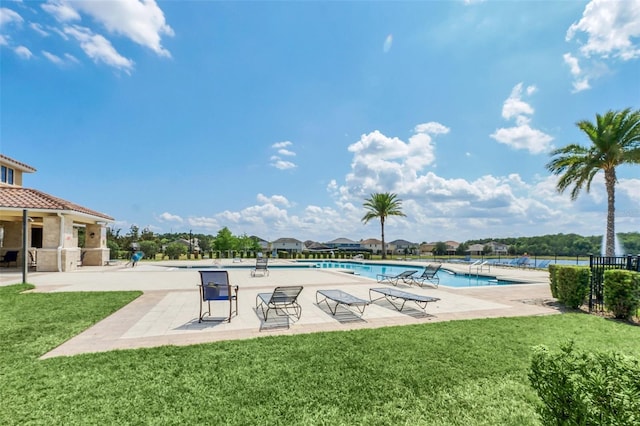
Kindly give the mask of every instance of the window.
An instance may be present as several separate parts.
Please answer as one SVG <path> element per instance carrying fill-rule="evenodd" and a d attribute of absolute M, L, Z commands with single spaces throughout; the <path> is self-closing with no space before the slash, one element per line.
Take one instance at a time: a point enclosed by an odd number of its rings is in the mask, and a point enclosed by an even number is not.
<path fill-rule="evenodd" d="M 1 166 L 0 173 L 0 181 L 3 183 L 13 184 L 14 182 L 14 170 L 5 166 Z"/>

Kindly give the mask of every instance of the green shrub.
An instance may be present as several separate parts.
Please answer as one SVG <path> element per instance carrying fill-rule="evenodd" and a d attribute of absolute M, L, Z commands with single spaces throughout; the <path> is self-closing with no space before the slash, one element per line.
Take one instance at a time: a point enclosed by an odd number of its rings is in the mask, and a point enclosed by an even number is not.
<path fill-rule="evenodd" d="M 149 258 L 154 259 L 156 254 L 157 252 L 158 254 L 158 246 L 154 241 L 150 241 L 146 240 L 140 242 L 140 250 L 144 252 L 146 257 Z"/>
<path fill-rule="evenodd" d="M 616 318 L 625 319 L 629 319 L 635 315 L 640 305 L 640 273 L 624 270 L 606 270 L 604 273 L 604 302 L 606 309 L 612 312 Z"/>
<path fill-rule="evenodd" d="M 557 297 L 560 302 L 566 306 L 572 308 L 579 308 L 584 302 L 589 292 L 590 286 L 590 275 L 592 271 L 587 267 L 556 265 L 555 270 L 555 281 Z"/>
<path fill-rule="evenodd" d="M 542 401 L 537 410 L 544 425 L 640 425 L 640 363 L 637 359 L 617 353 L 577 353 L 571 343 L 562 347 L 559 353 L 552 353 L 544 346 L 535 347 L 528 379 Z"/>
<path fill-rule="evenodd" d="M 550 264 L 548 268 L 549 270 L 550 289 L 551 291 L 552 297 L 557 298 L 558 298 L 557 291 L 557 287 L 556 276 L 555 274 L 557 265 L 553 264 Z"/>
<path fill-rule="evenodd" d="M 183 255 L 187 253 L 187 247 L 182 244 L 175 242 L 174 242 L 167 245 L 165 251 L 166 255 L 171 259 L 179 259 L 181 255 Z"/>
<path fill-rule="evenodd" d="M 107 247 L 109 248 L 110 252 L 110 258 L 113 259 L 119 259 L 119 253 L 120 249 L 118 244 L 115 241 L 111 240 L 107 240 Z"/>

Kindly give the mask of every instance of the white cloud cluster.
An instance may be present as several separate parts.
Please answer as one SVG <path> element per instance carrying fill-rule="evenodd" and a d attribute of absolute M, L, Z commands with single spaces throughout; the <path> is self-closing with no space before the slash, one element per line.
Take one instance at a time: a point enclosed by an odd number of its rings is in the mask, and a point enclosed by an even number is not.
<path fill-rule="evenodd" d="M 563 54 L 564 62 L 569 66 L 573 80 L 573 92 L 579 92 L 591 88 L 590 81 L 600 76 L 606 68 L 604 61 L 611 59 L 617 59 L 627 61 L 640 58 L 640 47 L 636 42 L 640 35 L 640 0 L 611 1 L 607 0 L 593 0 L 586 5 L 581 19 L 570 26 L 566 34 L 566 41 L 571 42 L 575 41 L 578 47 L 576 52 Z"/>
<path fill-rule="evenodd" d="M 400 188 L 410 188 L 417 183 L 417 177 L 424 168 L 435 163 L 435 146 L 432 139 L 432 135 L 446 134 L 449 130 L 446 126 L 435 122 L 431 122 L 415 125 L 414 132 L 406 142 L 396 137 L 388 137 L 377 130 L 361 136 L 360 140 L 349 146 L 348 151 L 353 153 L 352 170 L 346 177 L 346 186 L 340 189 L 347 198 L 351 196 L 359 197 L 374 192 L 389 191 L 398 192 Z"/>
<path fill-rule="evenodd" d="M 0 10 L 0 31 L 4 32 L 9 30 L 14 27 L 16 28 L 20 28 L 24 22 L 23 17 L 12 9 L 1 7 Z M 0 34 L 0 46 L 6 46 L 12 49 L 17 56 L 25 60 L 33 58 L 33 54 L 29 48 L 23 45 L 14 43 L 9 35 L 4 34 Z"/>
<path fill-rule="evenodd" d="M 512 90 L 510 95 L 503 104 L 502 117 L 508 120 L 515 119 L 516 125 L 512 127 L 498 129 L 490 136 L 494 139 L 515 149 L 523 149 L 528 151 L 533 154 L 538 154 L 549 151 L 552 147 L 551 143 L 554 138 L 541 131 L 530 126 L 531 116 L 534 112 L 533 107 L 522 99 L 523 96 L 523 82 L 516 84 Z M 536 90 L 535 86 L 527 86 L 524 91 L 527 96 L 531 96 Z"/>
<path fill-rule="evenodd" d="M 2 7 L 0 10 L 0 28 L 13 23 L 17 24 L 21 24 L 24 20 L 18 13 L 11 9 Z"/>
<path fill-rule="evenodd" d="M 276 150 L 277 154 L 270 156 L 270 165 L 278 169 L 283 170 L 292 169 L 297 167 L 297 165 L 291 161 L 286 160 L 281 157 L 292 157 L 297 154 L 288 148 L 294 144 L 289 141 L 283 141 L 272 144 L 271 148 Z"/>
<path fill-rule="evenodd" d="M 171 57 L 170 52 L 162 46 L 162 36 L 174 36 L 173 29 L 167 24 L 163 13 L 154 0 L 121 0 L 99 1 L 49 0 L 41 5 L 41 11 L 45 12 L 44 17 L 36 8 L 23 8 L 24 17 L 10 8 L 0 8 L 1 44 L 13 46 L 15 52 L 22 58 L 27 59 L 33 56 L 32 50 L 25 46 L 10 44 L 11 36 L 6 33 L 9 24 L 15 25 L 15 35 L 20 39 L 21 23 L 28 22 L 27 27 L 43 38 L 55 33 L 66 42 L 75 41 L 86 55 L 96 63 L 101 63 L 125 73 L 131 73 L 134 67 L 134 61 L 120 53 L 113 43 L 117 37 L 126 39 L 151 50 L 160 56 Z M 51 62 L 58 65 L 70 64 L 79 62 L 75 55 L 67 52 L 54 52 L 42 50 L 42 56 Z M 53 19 L 53 23 L 44 23 L 47 14 Z"/>
<path fill-rule="evenodd" d="M 365 225 L 361 220 L 364 214 L 363 201 L 372 192 L 395 192 L 401 200 L 406 217 L 393 217 L 386 222 L 385 231 L 389 241 L 400 238 L 415 242 L 455 240 L 463 241 L 471 238 L 521 236 L 563 232 L 579 226 L 584 235 L 595 235 L 604 233 L 606 194 L 601 174 L 596 177 L 590 191 L 572 202 L 567 194 L 560 194 L 556 189 L 558 177 L 554 175 L 538 176 L 528 183 L 517 172 L 506 176 L 483 175 L 473 179 L 445 178 L 428 169 L 436 160 L 432 136 L 449 134 L 449 128 L 439 123 L 431 122 L 417 125 L 408 141 L 385 135 L 378 131 L 365 134 L 347 148 L 353 155 L 350 172 L 344 177 L 344 182 L 334 179 L 326 186 L 335 204 L 324 206 L 314 205 L 300 206 L 286 195 L 257 193 L 255 204 L 236 210 L 226 210 L 206 216 L 183 217 L 165 212 L 157 218 L 160 223 L 186 223 L 194 229 L 215 233 L 225 225 L 235 234 L 257 235 L 270 241 L 283 236 L 305 240 L 310 239 L 323 242 L 340 237 L 355 239 L 380 238 L 379 222 L 372 221 Z M 640 179 L 621 178 L 617 187 L 618 223 L 626 229 L 636 229 L 640 224 L 638 211 Z M 519 116 L 533 113 L 532 108 L 514 97 L 504 104 L 503 113 L 506 118 L 517 120 Z M 290 150 L 291 142 L 280 142 L 271 148 Z M 521 87 L 513 93 L 534 93 L 535 87 Z"/>

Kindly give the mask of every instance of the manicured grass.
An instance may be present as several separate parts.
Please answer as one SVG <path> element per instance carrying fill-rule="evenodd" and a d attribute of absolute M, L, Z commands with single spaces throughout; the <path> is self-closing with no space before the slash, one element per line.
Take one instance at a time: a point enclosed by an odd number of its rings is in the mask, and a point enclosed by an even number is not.
<path fill-rule="evenodd" d="M 39 360 L 39 356 L 137 296 L 137 293 L 95 293 L 17 294 L 27 286 L 0 287 L 0 424 L 218 424 L 445 425 L 539 425 L 535 412 L 536 396 L 527 379 L 532 345 L 545 344 L 553 348 L 572 338 L 578 348 L 615 349 L 628 354 L 640 354 L 640 328 L 584 314 L 568 314 L 540 317 L 474 320 L 375 329 L 290 336 L 268 336 L 256 339 L 189 346 L 121 351 Z"/>

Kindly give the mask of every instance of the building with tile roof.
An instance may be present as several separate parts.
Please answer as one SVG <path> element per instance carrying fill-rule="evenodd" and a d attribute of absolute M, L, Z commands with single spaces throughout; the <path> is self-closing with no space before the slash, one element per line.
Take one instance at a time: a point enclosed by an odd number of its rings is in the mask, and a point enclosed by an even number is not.
<path fill-rule="evenodd" d="M 69 271 L 77 269 L 81 265 L 91 265 L 100 266 L 109 262 L 109 250 L 106 243 L 106 225 L 115 220 L 110 216 L 35 189 L 23 187 L 23 174 L 36 172 L 35 168 L 0 154 L 0 255 L 12 251 L 19 251 L 18 264 L 22 264 L 24 258 L 23 237 L 23 218 L 26 211 L 26 219 L 28 263 L 38 271 Z M 78 230 L 85 229 L 85 248 L 78 247 Z"/>

